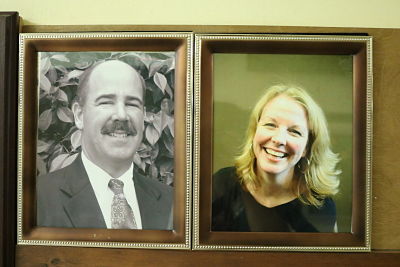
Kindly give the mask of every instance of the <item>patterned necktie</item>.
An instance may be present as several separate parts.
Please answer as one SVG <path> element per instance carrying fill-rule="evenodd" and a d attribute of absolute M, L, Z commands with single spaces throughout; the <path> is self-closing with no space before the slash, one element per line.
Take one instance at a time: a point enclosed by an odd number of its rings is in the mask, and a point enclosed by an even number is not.
<path fill-rule="evenodd" d="M 113 229 L 137 229 L 137 227 L 133 212 L 126 199 L 124 195 L 123 190 L 124 183 L 117 179 L 110 179 L 108 186 L 113 191 L 114 195 L 111 208 L 111 225 Z"/>

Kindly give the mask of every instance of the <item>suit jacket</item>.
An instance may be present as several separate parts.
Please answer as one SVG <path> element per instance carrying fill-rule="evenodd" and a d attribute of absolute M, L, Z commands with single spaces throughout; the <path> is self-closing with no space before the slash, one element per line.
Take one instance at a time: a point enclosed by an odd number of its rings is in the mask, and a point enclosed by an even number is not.
<path fill-rule="evenodd" d="M 45 227 L 62 227 L 85 228 L 107 228 L 99 205 L 84 166 L 80 154 L 75 161 L 70 165 L 54 172 L 38 177 L 37 186 L 37 225 Z M 173 199 L 172 188 L 153 179 L 147 178 L 134 171 L 133 176 L 138 203 L 140 210 L 143 229 L 162 230 L 167 230 L 172 229 L 172 207 Z"/>

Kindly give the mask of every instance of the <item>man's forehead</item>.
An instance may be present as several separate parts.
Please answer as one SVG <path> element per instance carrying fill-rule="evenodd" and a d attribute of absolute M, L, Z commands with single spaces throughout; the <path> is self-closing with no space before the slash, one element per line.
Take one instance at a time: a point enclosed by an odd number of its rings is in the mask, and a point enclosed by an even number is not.
<path fill-rule="evenodd" d="M 137 95 L 137 93 L 143 94 L 143 84 L 141 80 L 140 76 L 137 71 L 127 64 L 122 62 L 116 61 L 110 61 L 101 64 L 97 66 L 92 72 L 88 80 L 89 90 L 92 93 L 99 90 L 102 91 L 108 88 L 124 90 L 125 91 L 132 91 L 133 94 Z"/>
<path fill-rule="evenodd" d="M 114 60 L 112 61 L 107 61 L 96 66 L 93 70 L 90 76 L 90 79 L 94 77 L 98 79 L 99 78 L 122 79 L 120 78 L 131 79 L 138 79 L 139 75 L 137 71 L 132 67 L 124 62 Z"/>

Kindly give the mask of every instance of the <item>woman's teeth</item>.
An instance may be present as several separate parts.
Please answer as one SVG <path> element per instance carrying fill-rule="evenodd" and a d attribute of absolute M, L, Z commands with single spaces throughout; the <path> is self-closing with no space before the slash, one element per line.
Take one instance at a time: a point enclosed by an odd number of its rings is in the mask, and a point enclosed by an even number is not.
<path fill-rule="evenodd" d="M 276 151 L 266 148 L 263 149 L 265 150 L 267 154 L 274 155 L 272 156 L 283 158 L 287 156 L 287 153 L 280 152 Z"/>

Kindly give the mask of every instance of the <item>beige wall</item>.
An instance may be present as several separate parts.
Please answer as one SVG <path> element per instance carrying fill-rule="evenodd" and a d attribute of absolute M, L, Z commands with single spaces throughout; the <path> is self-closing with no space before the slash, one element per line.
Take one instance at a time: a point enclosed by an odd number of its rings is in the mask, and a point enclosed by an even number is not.
<path fill-rule="evenodd" d="M 242 1 L 220 0 L 203 0 L 199 1 L 183 0 L 177 0 L 165 1 L 161 0 L 149 1 L 127 0 L 113 1 L 99 0 L 95 1 L 75 0 L 0 0 L 0 11 L 18 11 L 23 18 L 25 24 L 44 25 L 122 24 L 144 24 L 219 25 L 266 25 L 299 26 L 355 27 L 377 27 L 400 28 L 400 22 L 398 15 L 400 0 L 372 0 L 368 1 L 360 0 L 282 0 L 278 1 L 272 0 L 254 0 Z"/>

